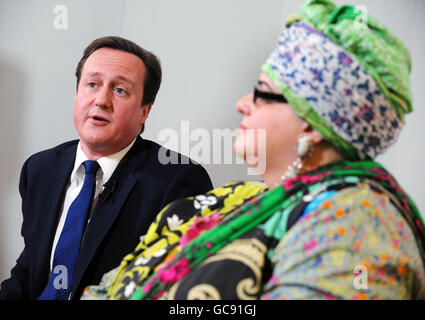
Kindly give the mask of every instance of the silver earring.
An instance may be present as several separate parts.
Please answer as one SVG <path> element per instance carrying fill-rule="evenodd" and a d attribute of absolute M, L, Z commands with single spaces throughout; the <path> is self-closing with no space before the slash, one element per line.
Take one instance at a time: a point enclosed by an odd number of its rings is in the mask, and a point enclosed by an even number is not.
<path fill-rule="evenodd" d="M 297 159 L 290 165 L 285 173 L 282 177 L 282 181 L 295 177 L 298 175 L 303 165 L 303 161 L 307 159 L 311 154 L 313 150 L 313 145 L 312 140 L 310 136 L 304 136 L 299 138 L 297 148 L 296 146 Z"/>

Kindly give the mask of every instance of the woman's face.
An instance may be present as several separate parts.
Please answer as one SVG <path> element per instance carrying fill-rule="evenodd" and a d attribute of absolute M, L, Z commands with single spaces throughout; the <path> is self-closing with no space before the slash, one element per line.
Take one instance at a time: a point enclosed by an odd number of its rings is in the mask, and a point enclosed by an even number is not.
<path fill-rule="evenodd" d="M 253 92 L 238 100 L 236 104 L 237 111 L 243 115 L 240 127 L 241 133 L 234 143 L 233 147 L 234 151 L 239 157 L 243 158 L 250 167 L 256 167 L 260 168 L 260 172 L 255 168 L 258 174 L 262 175 L 264 171 L 273 168 L 282 168 L 284 171 L 296 158 L 296 153 L 295 149 L 299 138 L 305 129 L 307 123 L 297 116 L 290 105 L 288 103 L 278 102 L 257 98 L 255 104 L 253 100 Z M 277 88 L 265 73 L 261 73 L 258 81 L 257 90 L 270 93 L 281 94 Z M 261 173 L 261 163 L 266 164 Z M 252 156 L 258 160 L 256 165 L 253 160 Z"/>

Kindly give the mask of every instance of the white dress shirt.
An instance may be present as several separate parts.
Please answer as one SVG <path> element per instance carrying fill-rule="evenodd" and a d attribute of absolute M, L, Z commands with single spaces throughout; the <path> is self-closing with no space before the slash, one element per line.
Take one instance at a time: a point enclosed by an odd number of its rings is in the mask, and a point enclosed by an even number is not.
<path fill-rule="evenodd" d="M 89 160 L 81 148 L 81 145 L 79 141 L 77 148 L 76 156 L 73 170 L 71 174 L 70 179 L 67 186 L 66 193 L 61 212 L 61 216 L 57 227 L 51 253 L 50 268 L 52 271 L 53 265 L 54 253 L 66 219 L 69 208 L 72 203 L 76 198 L 81 190 L 84 182 L 85 170 L 83 164 L 84 161 Z M 92 204 L 89 218 L 98 200 L 98 196 L 104 190 L 104 185 L 112 175 L 121 160 L 133 145 L 136 139 L 134 139 L 128 146 L 114 154 L 100 158 L 97 161 L 100 167 L 96 175 L 96 184 L 93 203 Z"/>

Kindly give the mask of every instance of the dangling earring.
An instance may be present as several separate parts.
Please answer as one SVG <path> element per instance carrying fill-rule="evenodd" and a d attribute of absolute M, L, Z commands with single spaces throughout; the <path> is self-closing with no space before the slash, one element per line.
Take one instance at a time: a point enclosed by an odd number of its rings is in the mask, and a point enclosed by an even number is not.
<path fill-rule="evenodd" d="M 288 169 L 282 177 L 282 181 L 295 177 L 298 175 L 303 165 L 303 161 L 307 159 L 311 154 L 313 150 L 313 146 L 312 139 L 310 136 L 303 136 L 299 138 L 297 147 L 296 148 L 297 158 L 289 167 L 288 165 Z"/>

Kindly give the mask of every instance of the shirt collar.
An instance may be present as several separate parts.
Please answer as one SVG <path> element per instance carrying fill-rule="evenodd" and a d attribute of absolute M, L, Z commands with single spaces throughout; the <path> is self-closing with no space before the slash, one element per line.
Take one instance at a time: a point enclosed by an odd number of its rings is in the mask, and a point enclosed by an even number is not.
<path fill-rule="evenodd" d="M 118 165 L 121 160 L 130 149 L 133 145 L 136 139 L 136 137 L 131 143 L 121 150 L 113 154 L 97 159 L 97 161 L 103 173 L 103 179 L 105 182 L 109 180 Z M 72 182 L 77 176 L 83 179 L 84 177 L 84 170 L 82 167 L 83 161 L 89 160 L 83 151 L 81 147 L 81 142 L 79 142 L 77 148 L 76 156 L 73 170 L 70 177 Z"/>

